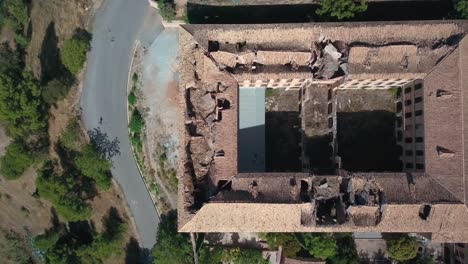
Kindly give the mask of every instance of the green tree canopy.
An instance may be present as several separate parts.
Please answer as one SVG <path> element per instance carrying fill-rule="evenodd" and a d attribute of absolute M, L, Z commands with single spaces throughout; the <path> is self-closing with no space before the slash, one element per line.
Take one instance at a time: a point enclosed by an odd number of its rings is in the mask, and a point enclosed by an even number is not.
<path fill-rule="evenodd" d="M 152 249 L 153 264 L 193 264 L 193 254 L 192 247 L 187 234 L 177 232 L 177 216 L 175 211 L 172 211 L 167 214 L 162 216 L 158 232 L 156 245 Z"/>
<path fill-rule="evenodd" d="M 455 5 L 455 9 L 457 12 L 460 18 L 468 19 L 468 0 L 456 0 Z"/>
<path fill-rule="evenodd" d="M 85 176 L 94 180 L 99 188 L 103 190 L 108 190 L 111 186 L 111 175 L 110 171 L 112 164 L 106 159 L 101 156 L 97 151 L 93 145 L 86 145 L 81 153 L 75 159 L 75 163 L 79 171 Z"/>
<path fill-rule="evenodd" d="M 124 240 L 123 240 L 125 232 L 127 231 L 127 225 L 123 219 L 120 216 L 115 208 L 111 208 L 107 217 L 105 218 L 104 222 L 106 229 L 103 233 L 94 238 L 92 243 L 88 245 L 83 246 L 79 249 L 77 254 L 82 258 L 89 260 L 104 262 L 108 258 L 113 255 L 119 255 L 121 252 Z"/>
<path fill-rule="evenodd" d="M 29 18 L 29 14 L 27 2 L 24 0 L 4 0 L 0 2 L 0 25 L 4 25 L 8 27 L 12 30 L 16 32 L 21 31 L 25 28 L 28 22 Z"/>
<path fill-rule="evenodd" d="M 90 40 L 86 38 L 81 36 L 76 35 L 70 39 L 66 40 L 65 41 L 61 50 L 61 57 L 63 65 L 74 75 L 78 74 L 83 67 L 86 60 L 86 55 L 90 47 Z"/>
<path fill-rule="evenodd" d="M 359 256 L 353 239 L 352 234 L 344 233 L 346 234 L 335 234 L 335 238 L 337 239 L 337 254 L 329 259 L 330 264 L 359 264 L 360 262 Z"/>
<path fill-rule="evenodd" d="M 8 73 L 0 73 L 0 119 L 6 122 L 6 126 L 8 134 L 15 138 L 26 137 L 31 134 L 45 129 L 47 125 L 46 112 L 42 100 L 40 87 L 35 79 L 28 73 L 19 74 L 13 70 Z"/>
<path fill-rule="evenodd" d="M 316 14 L 326 19 L 334 19 L 341 20 L 353 18 L 356 14 L 361 13 L 367 10 L 367 5 L 365 0 L 360 0 L 360 3 L 358 4 L 353 0 L 320 0 L 319 3 L 320 7 L 316 10 Z"/>
<path fill-rule="evenodd" d="M 80 189 L 74 178 L 63 175 L 58 175 L 54 170 L 54 166 L 51 161 L 47 161 L 38 173 L 38 177 L 36 179 L 36 185 L 40 196 L 45 199 L 51 202 L 56 209 L 59 215 L 66 221 L 74 222 L 75 221 L 83 221 L 90 218 L 92 210 L 88 204 L 82 200 L 78 191 Z"/>
<path fill-rule="evenodd" d="M 19 141 L 16 141 L 7 146 L 5 156 L 2 157 L 0 161 L 0 171 L 3 176 L 7 179 L 11 180 L 19 178 L 26 170 L 28 168 L 33 164 L 34 158 L 30 151 L 25 147 L 23 143 Z"/>
<path fill-rule="evenodd" d="M 323 260 L 331 258 L 336 255 L 337 251 L 337 246 L 336 241 L 332 234 L 324 233 L 304 233 L 303 236 L 304 243 L 307 249 L 311 255 L 317 258 L 323 259 Z"/>
<path fill-rule="evenodd" d="M 387 245 L 387 252 L 390 258 L 399 261 L 405 261 L 414 259 L 417 255 L 417 251 L 418 245 L 416 239 L 404 234 L 401 235 L 393 235 L 386 239 Z"/>
<path fill-rule="evenodd" d="M 295 256 L 301 249 L 301 246 L 297 239 L 295 234 L 293 233 L 266 233 L 262 234 L 259 235 L 261 239 L 266 241 L 270 249 L 276 249 L 280 246 L 282 247 L 283 251 L 283 252 L 286 256 L 291 257 Z"/>

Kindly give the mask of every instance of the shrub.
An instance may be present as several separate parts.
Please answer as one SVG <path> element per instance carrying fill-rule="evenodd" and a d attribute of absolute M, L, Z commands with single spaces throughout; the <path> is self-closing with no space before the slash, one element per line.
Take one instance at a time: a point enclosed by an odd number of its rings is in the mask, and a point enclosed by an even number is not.
<path fill-rule="evenodd" d="M 174 4 L 171 2 L 170 2 L 163 0 L 158 0 L 158 6 L 160 13 L 164 20 L 166 20 L 169 22 L 170 22 L 175 19 L 175 11 Z"/>
<path fill-rule="evenodd" d="M 301 246 L 297 240 L 294 233 L 267 233 L 265 234 L 260 234 L 260 238 L 266 241 L 270 249 L 276 249 L 280 246 L 282 246 L 284 254 L 289 257 L 297 256 L 295 255 L 301 250 Z"/>
<path fill-rule="evenodd" d="M 42 95 L 44 101 L 49 104 L 52 104 L 66 97 L 69 91 L 72 84 L 69 81 L 61 79 L 54 79 L 50 81 L 49 81 L 45 87 L 44 87 Z"/>
<path fill-rule="evenodd" d="M 29 248 L 25 242 L 23 237 L 16 233 L 12 231 L 7 231 L 2 228 L 0 231 L 0 258 L 2 263 L 28 264 L 34 263 L 31 257 Z"/>
<path fill-rule="evenodd" d="M 133 91 L 129 93 L 128 98 L 128 103 L 132 106 L 134 106 L 135 105 L 137 101 L 137 97 Z"/>
<path fill-rule="evenodd" d="M 25 137 L 33 133 L 43 130 L 47 127 L 47 123 L 46 112 L 42 101 L 41 90 L 36 80 L 28 73 L 21 74 L 17 72 L 0 73 L 0 119 L 6 122 L 6 126 L 8 134 L 15 138 Z"/>
<path fill-rule="evenodd" d="M 139 133 L 141 132 L 144 125 L 144 120 L 140 112 L 136 109 L 134 109 L 132 113 L 129 125 L 130 129 L 131 132 L 135 133 Z"/>
<path fill-rule="evenodd" d="M 90 47 L 89 39 L 76 35 L 70 39 L 66 39 L 61 50 L 61 57 L 63 65 L 74 75 L 78 74 L 83 67 L 86 60 L 86 55 Z"/>
<path fill-rule="evenodd" d="M 96 184 L 100 189 L 104 190 L 108 190 L 111 186 L 111 177 L 110 170 L 112 165 L 108 160 L 104 158 L 96 151 L 95 147 L 91 145 L 84 146 L 83 152 L 75 158 L 75 163 L 79 171 L 85 176 L 94 180 Z"/>
<path fill-rule="evenodd" d="M 22 142 L 17 141 L 12 143 L 7 147 L 5 156 L 1 157 L 1 162 L 0 171 L 5 178 L 11 180 L 19 178 L 25 171 L 28 168 L 33 164 L 34 160 L 33 156 L 31 154 L 27 149 Z"/>
<path fill-rule="evenodd" d="M 417 255 L 417 249 L 418 247 L 416 239 L 412 238 L 405 234 L 403 235 L 393 235 L 387 239 L 387 248 L 388 256 L 393 259 L 399 261 L 403 261 L 410 260 L 414 259 Z"/>
<path fill-rule="evenodd" d="M 67 126 L 60 138 L 60 142 L 62 146 L 68 149 L 76 151 L 79 151 L 81 147 L 80 136 L 80 127 L 77 118 L 73 118 Z"/>
<path fill-rule="evenodd" d="M 341 20 L 353 18 L 356 14 L 361 13 L 367 10 L 367 5 L 364 0 L 360 0 L 360 4 L 356 4 L 354 0 L 320 0 L 319 3 L 320 7 L 316 10 L 316 14 L 326 19 L 334 19 Z"/>

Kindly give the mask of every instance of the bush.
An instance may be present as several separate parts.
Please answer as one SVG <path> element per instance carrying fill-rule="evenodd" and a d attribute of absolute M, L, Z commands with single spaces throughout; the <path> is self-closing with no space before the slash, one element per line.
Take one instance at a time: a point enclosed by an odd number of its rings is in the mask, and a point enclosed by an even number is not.
<path fill-rule="evenodd" d="M 24 238 L 18 234 L 11 231 L 7 231 L 3 229 L 0 229 L 0 258 L 2 263 L 28 264 L 34 263 L 31 257 L 29 248 L 24 240 Z"/>
<path fill-rule="evenodd" d="M 108 160 L 104 158 L 96 151 L 95 147 L 91 145 L 84 146 L 83 152 L 75 158 L 75 164 L 78 170 L 86 177 L 93 179 L 98 187 L 103 190 L 108 190 L 111 186 L 111 175 L 110 171 L 112 164 Z"/>
<path fill-rule="evenodd" d="M 83 67 L 86 60 L 86 55 L 90 47 L 90 40 L 84 37 L 76 35 L 70 39 L 66 40 L 65 41 L 61 50 L 61 57 L 63 65 L 74 75 L 78 74 Z"/>
<path fill-rule="evenodd" d="M 360 4 L 356 4 L 354 0 L 320 0 L 319 3 L 320 7 L 316 10 L 316 14 L 325 19 L 334 19 L 341 20 L 353 18 L 356 14 L 361 13 L 367 10 L 367 5 L 364 0 L 360 0 Z"/>
<path fill-rule="evenodd" d="M 4 25 L 14 31 L 17 32 L 24 30 L 27 24 L 29 19 L 29 14 L 27 2 L 23 0 L 4 0 L 0 2 L 0 25 Z"/>
<path fill-rule="evenodd" d="M 9 73 L 0 73 L 0 119 L 6 122 L 6 126 L 8 134 L 15 138 L 27 137 L 36 132 L 44 131 L 47 126 L 47 118 L 46 113 L 42 99 L 40 86 L 38 84 L 29 73 L 25 73 L 21 74 L 11 70 Z"/>
<path fill-rule="evenodd" d="M 133 91 L 129 93 L 128 98 L 128 103 L 132 106 L 134 106 L 135 105 L 137 101 L 137 97 Z"/>
<path fill-rule="evenodd" d="M 221 259 L 223 263 L 244 264 L 267 264 L 270 262 L 263 258 L 262 253 L 261 251 L 253 249 L 245 249 L 235 248 L 233 249 L 224 249 L 222 254 Z"/>
<path fill-rule="evenodd" d="M 455 3 L 455 9 L 457 12 L 459 17 L 464 19 L 468 19 L 468 0 L 457 0 Z"/>
<path fill-rule="evenodd" d="M 301 246 L 297 240 L 294 233 L 267 233 L 265 234 L 260 234 L 261 239 L 266 241 L 270 249 L 276 249 L 280 246 L 282 246 L 284 254 L 289 257 L 294 257 L 301 250 Z"/>
<path fill-rule="evenodd" d="M 136 109 L 134 109 L 132 113 L 129 125 L 130 131 L 134 133 L 139 133 L 141 132 L 144 125 L 144 120 L 140 112 Z"/>
<path fill-rule="evenodd" d="M 60 79 L 54 79 L 50 81 L 47 84 L 44 88 L 42 96 L 44 101 L 49 104 L 52 104 L 66 97 L 71 87 L 71 82 L 66 80 Z"/>
<path fill-rule="evenodd" d="M 58 214 L 66 221 L 74 222 L 79 221 L 84 221 L 90 218 L 92 210 L 90 206 L 81 199 L 80 194 L 80 188 L 72 177 L 65 175 L 61 176 L 54 172 L 54 166 L 51 161 L 47 161 L 38 173 L 38 177 L 36 179 L 36 184 L 39 196 L 51 202 L 56 209 Z"/>
<path fill-rule="evenodd" d="M 169 22 L 173 21 L 175 18 L 175 11 L 174 4 L 165 0 L 158 0 L 158 6 L 160 13 L 164 20 L 168 21 Z"/>
<path fill-rule="evenodd" d="M 81 149 L 80 134 L 80 126 L 77 118 L 75 118 L 70 121 L 60 138 L 60 142 L 62 146 L 70 150 L 78 151 Z"/>
<path fill-rule="evenodd" d="M 389 257 L 395 260 L 400 261 L 405 261 L 414 259 L 417 255 L 417 251 L 418 245 L 416 239 L 412 238 L 405 234 L 403 235 L 393 235 L 387 239 L 387 252 Z"/>
<path fill-rule="evenodd" d="M 1 158 L 1 162 L 0 171 L 5 178 L 11 180 L 19 178 L 26 170 L 28 168 L 33 164 L 34 160 L 33 156 L 27 149 L 22 142 L 17 141 L 10 144 L 6 149 L 6 154 Z"/>

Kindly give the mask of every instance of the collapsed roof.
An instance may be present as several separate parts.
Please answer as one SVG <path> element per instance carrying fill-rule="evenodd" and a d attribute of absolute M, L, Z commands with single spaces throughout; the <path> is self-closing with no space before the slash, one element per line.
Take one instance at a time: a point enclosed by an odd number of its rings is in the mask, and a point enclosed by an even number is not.
<path fill-rule="evenodd" d="M 465 21 L 429 21 L 425 22 L 368 23 L 253 25 L 186 25 L 180 28 L 180 86 L 182 97 L 181 129 L 183 137 L 180 151 L 179 186 L 179 232 L 362 232 L 366 231 L 393 232 L 431 232 L 441 241 L 468 242 L 468 212 L 465 202 L 467 196 L 464 147 L 465 134 L 462 120 L 467 116 L 463 92 L 468 86 L 468 41 L 465 37 L 468 27 Z M 317 176 L 309 172 L 287 173 L 238 173 L 238 89 L 244 82 L 265 83 L 280 79 L 336 80 L 340 83 L 363 79 L 403 79 L 424 79 L 424 98 L 425 172 L 420 174 L 408 173 L 370 173 Z"/>

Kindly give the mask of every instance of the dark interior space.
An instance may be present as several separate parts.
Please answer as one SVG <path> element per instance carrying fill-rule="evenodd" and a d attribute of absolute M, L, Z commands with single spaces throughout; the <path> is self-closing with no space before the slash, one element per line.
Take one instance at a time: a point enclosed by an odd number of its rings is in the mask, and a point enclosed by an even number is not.
<path fill-rule="evenodd" d="M 316 15 L 315 11 L 319 5 L 313 4 L 281 5 L 262 5 L 257 6 L 253 5 L 245 6 L 238 5 L 226 6 L 221 6 L 201 5 L 189 2 L 187 6 L 189 22 L 195 24 L 225 24 L 278 23 L 295 23 L 316 21 L 320 22 L 321 19 Z M 368 3 L 367 11 L 362 14 L 358 15 L 352 20 L 357 21 L 393 21 L 416 20 L 432 20 L 448 18 L 453 9 L 451 2 L 447 0 L 433 1 L 377 1 Z M 328 21 L 333 21 L 329 18 Z"/>
<path fill-rule="evenodd" d="M 401 164 L 399 158 L 395 135 L 395 113 L 387 111 L 365 111 L 361 112 L 337 112 L 337 127 L 338 155 L 341 156 L 343 168 L 350 171 L 401 171 Z"/>
<path fill-rule="evenodd" d="M 265 172 L 265 126 L 261 126 L 257 126 L 239 129 L 238 134 L 238 168 L 239 172 Z"/>
<path fill-rule="evenodd" d="M 265 143 L 266 151 L 265 149 L 266 172 L 294 172 L 301 171 L 301 160 L 300 162 L 301 150 L 300 144 L 301 140 L 300 127 L 301 122 L 299 112 L 289 111 L 281 111 L 277 112 L 266 112 L 265 115 Z"/>
<path fill-rule="evenodd" d="M 330 146 L 331 139 L 329 135 L 322 135 L 324 136 L 306 137 L 304 140 L 305 154 L 309 159 L 310 165 L 310 169 L 313 173 L 318 174 L 327 174 L 332 173 L 333 169 L 333 164 L 332 159 L 333 151 L 331 145 Z"/>

